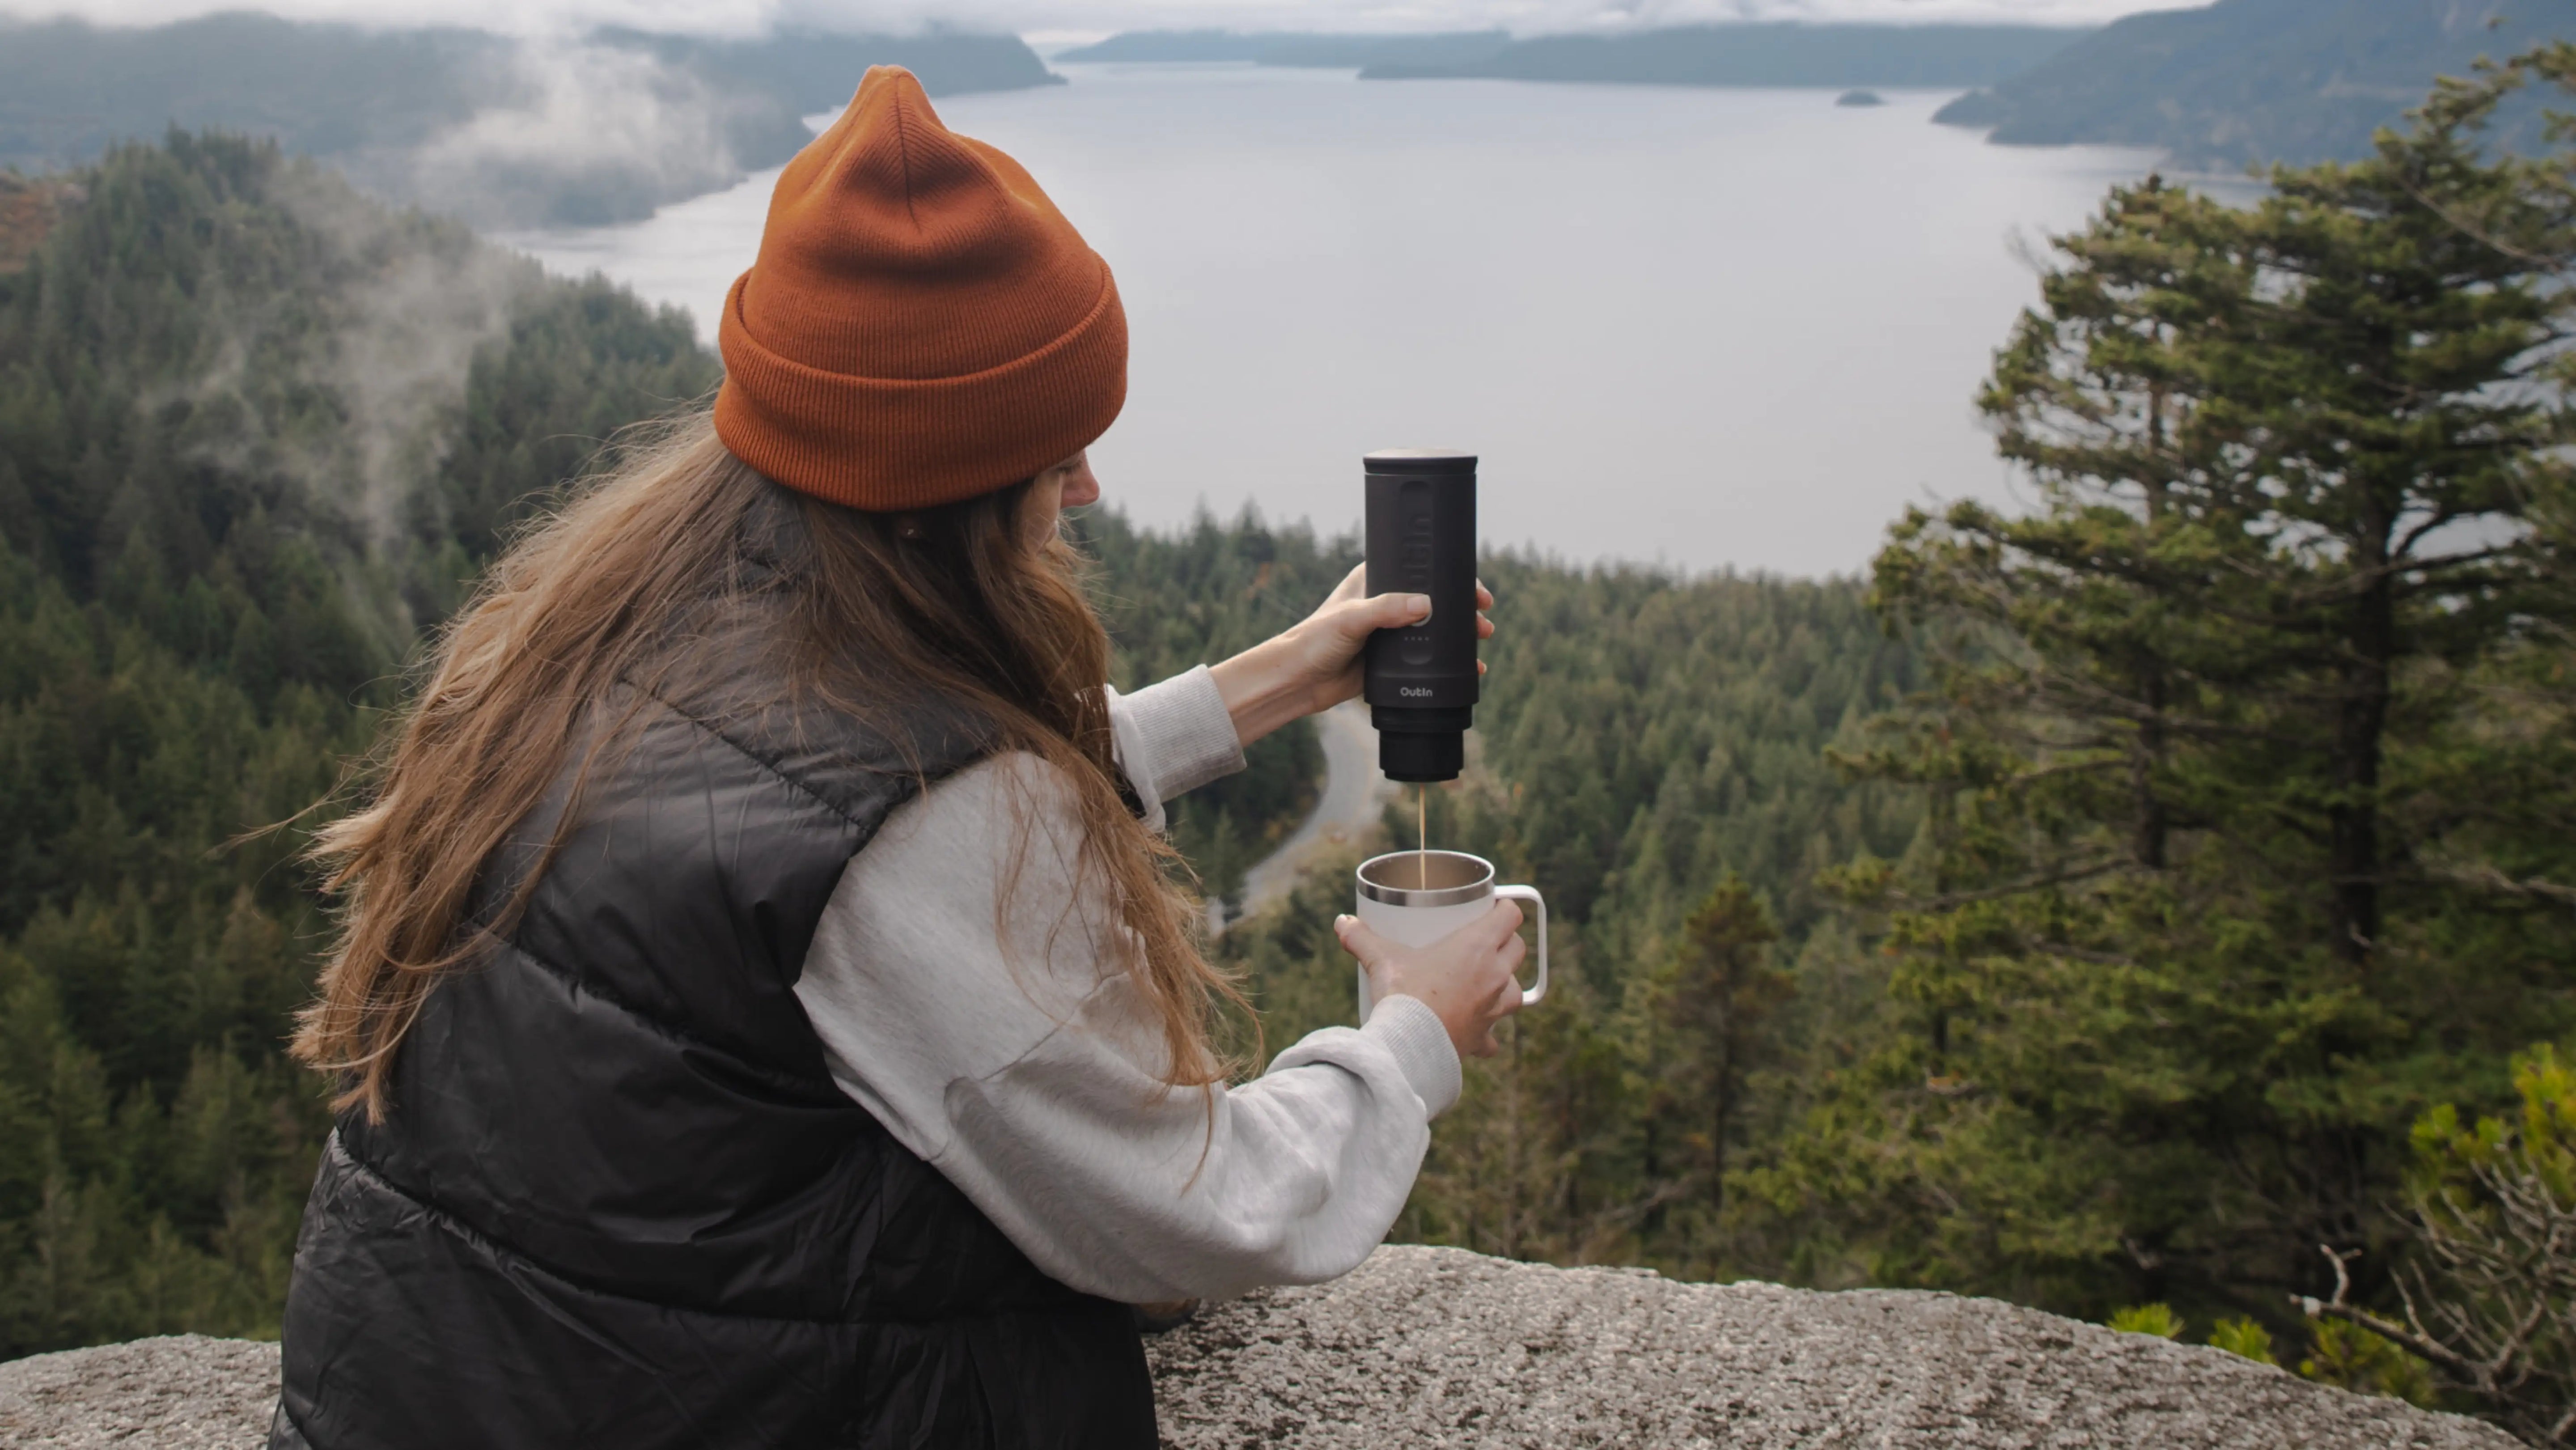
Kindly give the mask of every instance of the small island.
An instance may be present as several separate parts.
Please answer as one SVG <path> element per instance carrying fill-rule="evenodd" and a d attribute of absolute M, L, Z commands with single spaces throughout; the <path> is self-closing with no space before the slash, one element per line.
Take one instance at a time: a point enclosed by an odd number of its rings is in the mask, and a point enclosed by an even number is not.
<path fill-rule="evenodd" d="M 1865 89 L 1853 89 L 1845 91 L 1837 97 L 1835 104 L 1839 107 L 1877 107 L 1885 104 L 1883 98 L 1873 91 Z"/>

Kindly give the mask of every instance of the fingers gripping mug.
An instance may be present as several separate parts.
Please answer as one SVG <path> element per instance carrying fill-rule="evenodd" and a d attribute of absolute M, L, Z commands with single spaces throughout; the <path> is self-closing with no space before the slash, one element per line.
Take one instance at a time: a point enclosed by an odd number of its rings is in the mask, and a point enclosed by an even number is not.
<path fill-rule="evenodd" d="M 1400 945 L 1426 947 L 1478 919 L 1499 897 L 1525 901 L 1536 907 L 1537 970 L 1534 984 L 1522 992 L 1522 1006 L 1533 1006 L 1544 997 L 1548 982 L 1547 906 L 1538 890 L 1528 885 L 1496 885 L 1493 864 L 1466 853 L 1435 850 L 1394 852 L 1367 860 L 1357 870 L 1357 915 L 1372 931 Z M 1358 1019 L 1365 1025 L 1374 1000 L 1365 965 L 1357 970 Z"/>

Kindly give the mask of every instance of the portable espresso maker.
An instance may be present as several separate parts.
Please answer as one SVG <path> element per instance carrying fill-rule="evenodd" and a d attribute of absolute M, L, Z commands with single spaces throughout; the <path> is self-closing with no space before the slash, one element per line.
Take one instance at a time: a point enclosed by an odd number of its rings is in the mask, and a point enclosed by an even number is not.
<path fill-rule="evenodd" d="M 1412 784 L 1457 779 L 1464 765 L 1464 736 L 1479 698 L 1476 590 L 1476 455 L 1444 451 L 1402 449 L 1366 454 L 1366 592 L 1372 596 L 1392 592 L 1422 593 L 1433 601 L 1429 618 L 1409 628 L 1378 631 L 1367 643 L 1363 693 L 1380 739 L 1380 770 L 1389 779 Z"/>

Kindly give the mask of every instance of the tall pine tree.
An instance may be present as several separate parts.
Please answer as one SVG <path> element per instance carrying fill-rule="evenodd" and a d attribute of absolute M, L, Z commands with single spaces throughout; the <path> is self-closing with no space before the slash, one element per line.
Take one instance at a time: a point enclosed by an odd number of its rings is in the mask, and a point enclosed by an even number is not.
<path fill-rule="evenodd" d="M 2242 210 L 2151 181 L 2118 191 L 2061 253 L 1980 400 L 2036 494 L 2022 514 L 1968 504 L 1901 520 L 1875 567 L 1876 605 L 1933 650 L 1937 685 L 1853 769 L 1924 791 L 1926 834 L 1905 862 L 1858 865 L 1843 884 L 1884 911 L 1903 1026 L 1819 1114 L 1769 1184 L 1783 1204 L 1824 1201 L 1882 1280 L 1968 1287 L 2093 1315 L 2142 1300 L 2279 1315 L 2286 1289 L 2320 1289 L 2321 1245 L 2384 1246 L 2410 1119 L 2435 1097 L 2489 1097 L 2509 1049 L 2575 1024 L 2576 939 L 2563 915 L 2514 905 L 2576 867 L 2565 760 L 2568 714 L 2512 687 L 2519 659 L 2571 620 L 2545 512 L 2570 416 L 2557 372 L 2572 305 L 2562 277 L 2572 240 L 2563 161 L 2487 157 L 2479 130 L 2505 87 L 2452 86 L 2367 162 L 2274 172 L 2270 196 Z"/>

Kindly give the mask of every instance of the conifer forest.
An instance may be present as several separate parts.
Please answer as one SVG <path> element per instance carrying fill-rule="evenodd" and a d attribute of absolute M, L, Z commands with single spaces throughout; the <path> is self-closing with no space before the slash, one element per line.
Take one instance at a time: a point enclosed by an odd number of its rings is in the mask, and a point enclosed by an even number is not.
<path fill-rule="evenodd" d="M 1962 504 L 1893 518 L 1866 577 L 1797 580 L 1489 555 L 1499 631 L 1465 778 L 1428 792 L 1431 836 L 1547 889 L 1557 981 L 1443 1119 L 1398 1237 L 1562 1263 L 1631 1263 L 1690 1278 L 1947 1288 L 2223 1347 L 2336 1383 L 2488 1416 L 2536 1445 L 2576 1444 L 2576 368 L 2576 135 L 2508 154 L 2481 127 L 2507 96 L 2568 97 L 2576 46 L 2445 85 L 2365 160 L 2281 170 L 2242 207 L 2153 179 L 2116 189 L 2053 250 L 1974 403 L 2027 484 L 2024 508 Z M 597 279 L 566 281 L 452 223 L 385 207 L 264 143 L 177 131 L 73 173 L 0 179 L 0 1357 L 165 1332 L 273 1335 L 329 1095 L 281 1050 L 326 938 L 328 903 L 298 852 L 314 824 L 343 809 L 425 643 L 499 549 L 624 427 L 702 401 L 719 377 L 687 321 Z M 1303 615 L 1358 561 L 1358 541 L 1248 515 L 1158 533 L 1102 508 L 1074 520 L 1126 688 L 1252 644 Z M 1209 942 L 1259 1012 L 1226 1032 L 1250 1056 L 1351 1016 L 1352 968 L 1332 936 L 1357 842 Z M 1175 806 L 1175 841 L 1220 903 L 1315 802 L 1324 756 L 1303 726 L 1258 746 L 1250 769 Z"/>

